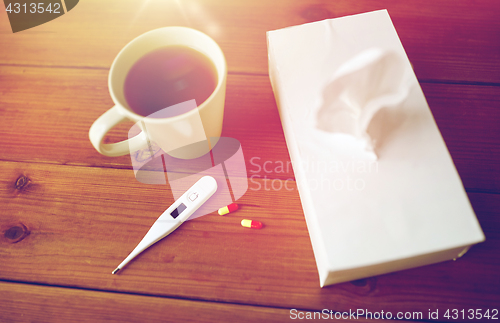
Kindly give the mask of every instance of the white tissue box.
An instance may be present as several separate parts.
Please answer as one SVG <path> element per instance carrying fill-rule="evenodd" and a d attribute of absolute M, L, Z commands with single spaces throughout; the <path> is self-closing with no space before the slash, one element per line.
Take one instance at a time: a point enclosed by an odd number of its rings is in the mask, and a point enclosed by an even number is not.
<path fill-rule="evenodd" d="M 317 264 L 321 286 L 338 283 L 458 258 L 464 254 L 471 245 L 484 241 L 484 236 L 444 142 L 438 129 L 394 27 L 386 9 L 368 13 L 311 23 L 268 32 L 269 75 L 277 103 Z M 406 100 L 396 109 L 382 109 L 374 118 L 380 129 L 385 131 L 384 135 L 374 135 L 378 141 L 377 159 L 360 149 L 349 135 L 328 133 L 315 128 L 315 115 L 323 100 L 323 91 L 331 78 L 346 61 L 372 47 L 402 55 L 405 69 L 409 70 L 410 91 Z"/>

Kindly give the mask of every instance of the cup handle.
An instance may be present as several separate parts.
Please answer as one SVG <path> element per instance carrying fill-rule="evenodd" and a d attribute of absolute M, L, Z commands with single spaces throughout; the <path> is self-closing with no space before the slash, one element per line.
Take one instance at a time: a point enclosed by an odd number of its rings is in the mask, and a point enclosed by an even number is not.
<path fill-rule="evenodd" d="M 111 157 L 121 156 L 140 149 L 147 146 L 147 139 L 143 131 L 132 138 L 115 143 L 105 144 L 102 141 L 107 133 L 116 125 L 128 119 L 120 113 L 116 105 L 107 111 L 96 120 L 89 129 L 89 139 L 96 150 L 103 155 Z"/>

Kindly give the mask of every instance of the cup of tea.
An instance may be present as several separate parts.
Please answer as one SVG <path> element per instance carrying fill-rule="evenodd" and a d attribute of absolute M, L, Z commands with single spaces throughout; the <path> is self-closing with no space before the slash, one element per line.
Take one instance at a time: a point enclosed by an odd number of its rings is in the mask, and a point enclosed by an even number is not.
<path fill-rule="evenodd" d="M 89 131 L 89 138 L 96 150 L 105 156 L 121 156 L 146 147 L 153 141 L 165 152 L 177 158 L 196 158 L 208 152 L 220 136 L 222 131 L 227 71 L 227 66 L 223 52 L 215 41 L 201 32 L 190 28 L 177 26 L 156 29 L 141 35 L 130 42 L 119 52 L 110 69 L 108 83 L 110 94 L 115 105 L 98 118 L 92 125 Z M 126 120 L 135 121 L 142 131 L 136 135 L 120 142 L 107 144 L 103 143 L 104 136 L 117 124 Z M 178 148 L 183 146 L 196 147 L 196 151 Z M 204 141 L 209 145 L 192 145 Z"/>

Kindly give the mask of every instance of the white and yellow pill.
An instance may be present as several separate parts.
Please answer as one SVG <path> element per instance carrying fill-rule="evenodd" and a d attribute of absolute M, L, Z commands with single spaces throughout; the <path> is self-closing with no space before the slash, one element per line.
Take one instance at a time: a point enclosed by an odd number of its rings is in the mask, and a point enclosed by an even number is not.
<path fill-rule="evenodd" d="M 238 204 L 234 203 L 233 203 L 219 209 L 218 212 L 219 215 L 224 215 L 235 211 L 238 210 Z"/>
<path fill-rule="evenodd" d="M 260 229 L 264 226 L 263 225 L 261 222 L 247 219 L 243 219 L 241 222 L 241 225 L 244 227 L 255 229 Z"/>

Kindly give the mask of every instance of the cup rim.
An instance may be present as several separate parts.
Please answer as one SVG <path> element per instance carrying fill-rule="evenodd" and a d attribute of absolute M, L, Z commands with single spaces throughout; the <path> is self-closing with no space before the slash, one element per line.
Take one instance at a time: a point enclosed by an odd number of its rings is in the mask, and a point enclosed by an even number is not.
<path fill-rule="evenodd" d="M 190 116 L 192 114 L 198 113 L 212 100 L 222 87 L 224 82 L 227 77 L 227 62 L 223 52 L 218 43 L 209 36 L 198 30 L 189 27 L 179 26 L 167 26 L 154 29 L 144 33 L 134 38 L 123 47 L 113 60 L 108 77 L 108 88 L 114 104 L 119 107 L 119 111 L 135 122 L 142 120 L 154 124 L 158 124 L 163 123 L 167 120 L 174 122 Z M 136 42 L 140 39 L 150 34 L 158 32 L 162 30 L 168 30 L 183 30 L 194 33 L 206 38 L 215 45 L 216 48 L 223 60 L 223 65 L 221 73 L 220 73 L 222 77 L 218 77 L 217 86 L 206 100 L 196 108 L 179 115 L 163 118 L 153 118 L 141 115 L 134 112 L 129 108 L 123 106 L 116 96 L 111 85 L 111 81 L 114 69 L 119 59 L 123 54 L 126 51 Z M 219 73 L 218 68 L 216 67 L 218 75 Z"/>

